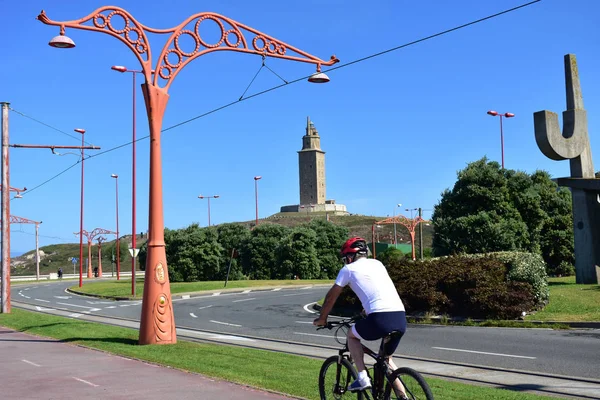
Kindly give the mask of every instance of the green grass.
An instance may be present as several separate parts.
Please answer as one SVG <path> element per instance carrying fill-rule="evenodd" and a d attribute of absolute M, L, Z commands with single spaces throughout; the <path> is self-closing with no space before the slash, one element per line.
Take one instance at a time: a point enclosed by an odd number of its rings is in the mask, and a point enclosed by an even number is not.
<path fill-rule="evenodd" d="M 242 280 L 238 281 L 229 281 L 224 289 L 224 281 L 184 282 L 170 282 L 171 294 L 192 293 L 213 290 L 220 290 L 244 288 L 272 287 L 277 286 L 302 286 L 316 284 L 333 284 L 334 280 Z M 84 283 L 83 287 L 74 286 L 69 289 L 77 292 L 94 295 L 108 297 L 131 297 L 131 279 L 116 281 L 103 281 Z M 136 279 L 136 298 L 141 298 L 143 293 L 144 279 Z"/>
<path fill-rule="evenodd" d="M 58 339 L 66 343 L 76 344 L 120 355 L 243 384 L 276 391 L 308 399 L 319 399 L 318 390 L 318 375 L 322 360 L 267 351 L 223 345 L 202 344 L 180 340 L 175 345 L 153 345 L 141 346 L 137 344 L 138 330 L 105 325 L 26 311 L 13 308 L 10 314 L 0 314 L 0 325 L 31 334 Z M 549 397 L 486 387 L 473 386 L 431 378 L 426 378 L 436 398 L 452 400 L 481 398 L 503 400 L 523 400 L 547 399 Z"/>
<path fill-rule="evenodd" d="M 552 278 L 549 279 L 549 285 L 550 293 L 549 304 L 542 310 L 532 315 L 527 315 L 526 320 L 549 321 L 564 321 L 581 322 L 600 321 L 600 285 L 577 285 L 574 277 Z"/>

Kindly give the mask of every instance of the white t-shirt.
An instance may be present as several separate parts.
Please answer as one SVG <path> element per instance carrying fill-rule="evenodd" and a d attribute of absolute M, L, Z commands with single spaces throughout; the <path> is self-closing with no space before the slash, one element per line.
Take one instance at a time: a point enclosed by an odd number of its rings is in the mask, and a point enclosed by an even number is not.
<path fill-rule="evenodd" d="M 376 312 L 406 311 L 394 285 L 386 270 L 385 266 L 379 261 L 375 259 L 360 258 L 354 262 L 346 265 L 340 270 L 334 284 L 343 287 L 349 284 L 351 288 L 360 300 L 367 315 Z"/>

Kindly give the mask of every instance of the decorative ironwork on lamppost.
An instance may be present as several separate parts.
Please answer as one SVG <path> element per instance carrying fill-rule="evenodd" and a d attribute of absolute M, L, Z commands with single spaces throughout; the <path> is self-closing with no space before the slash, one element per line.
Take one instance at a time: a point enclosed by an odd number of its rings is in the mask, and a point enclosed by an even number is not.
<path fill-rule="evenodd" d="M 121 40 L 136 56 L 142 67 L 145 82 L 142 86 L 150 128 L 150 177 L 149 200 L 149 222 L 144 290 L 139 335 L 139 344 L 176 344 L 176 334 L 165 252 L 162 192 L 162 175 L 160 145 L 162 121 L 169 97 L 168 90 L 176 75 L 192 60 L 209 52 L 227 50 L 315 64 L 317 71 L 308 78 L 308 82 L 319 83 L 329 82 L 329 78 L 321 71 L 321 66 L 330 66 L 340 61 L 334 56 L 325 61 L 263 33 L 219 14 L 203 12 L 189 17 L 176 27 L 169 29 L 154 29 L 141 24 L 122 8 L 105 5 L 82 19 L 69 21 L 54 21 L 49 19 L 43 10 L 37 17 L 43 24 L 60 26 L 60 34 L 49 42 L 50 46 L 62 48 L 74 47 L 75 43 L 65 35 L 65 27 L 106 33 Z M 157 60 L 156 67 L 152 68 L 151 50 L 146 32 L 158 34 L 170 34 Z M 208 19 L 219 26 L 221 34 L 217 43 L 206 43 L 200 35 L 200 24 Z M 182 36 L 194 42 L 194 48 L 185 50 L 179 45 Z M 116 20 L 123 29 L 116 28 Z M 287 55 L 289 51 L 298 55 Z M 248 40 L 243 32 L 248 32 Z"/>

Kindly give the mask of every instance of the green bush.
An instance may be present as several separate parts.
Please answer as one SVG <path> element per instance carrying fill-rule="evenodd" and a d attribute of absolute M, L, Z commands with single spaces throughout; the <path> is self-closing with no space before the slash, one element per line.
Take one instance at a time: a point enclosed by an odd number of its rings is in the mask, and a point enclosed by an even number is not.
<path fill-rule="evenodd" d="M 538 292 L 545 293 L 547 298 L 547 286 L 541 285 L 539 256 L 520 253 L 501 253 L 486 255 L 468 255 L 445 257 L 422 261 L 412 261 L 403 257 L 393 257 L 393 250 L 386 257 L 388 271 L 399 292 L 408 314 L 435 313 L 456 317 L 486 319 L 511 319 L 518 318 L 522 312 L 532 310 L 538 302 Z M 336 310 L 342 310 L 345 314 L 361 311 L 361 304 L 349 288 L 345 288 L 336 304 Z M 545 271 L 542 263 L 541 271 Z M 542 287 L 534 288 L 534 284 Z"/>

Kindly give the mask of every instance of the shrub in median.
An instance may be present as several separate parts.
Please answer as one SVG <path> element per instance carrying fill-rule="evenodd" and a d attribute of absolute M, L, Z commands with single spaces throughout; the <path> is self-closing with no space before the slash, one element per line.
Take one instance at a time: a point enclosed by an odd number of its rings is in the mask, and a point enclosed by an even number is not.
<path fill-rule="evenodd" d="M 521 253 L 520 258 L 518 254 L 493 253 L 488 255 L 469 255 L 444 257 L 423 261 L 412 261 L 408 259 L 389 257 L 387 266 L 389 274 L 402 298 L 408 314 L 433 313 L 466 318 L 491 319 L 517 319 L 523 311 L 530 311 L 539 303 L 539 299 L 547 299 L 547 285 L 541 284 L 546 280 L 540 276 L 540 269 L 535 256 Z M 361 311 L 361 304 L 353 293 L 346 287 L 335 307 L 347 313 Z M 542 269 L 545 273 L 542 260 Z"/>

